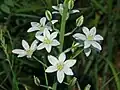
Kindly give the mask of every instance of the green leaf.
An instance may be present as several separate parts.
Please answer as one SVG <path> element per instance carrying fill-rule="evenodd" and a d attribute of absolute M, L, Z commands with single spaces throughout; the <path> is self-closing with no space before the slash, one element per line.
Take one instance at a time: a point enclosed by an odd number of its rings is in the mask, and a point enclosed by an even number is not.
<path fill-rule="evenodd" d="M 7 5 L 3 4 L 0 6 L 0 9 L 4 12 L 9 14 L 10 13 L 10 9 Z"/>
<path fill-rule="evenodd" d="M 17 79 L 16 81 L 16 76 L 14 72 L 13 73 L 13 85 L 12 90 L 19 90 L 18 83 Z"/>
<path fill-rule="evenodd" d="M 4 2 L 5 4 L 10 6 L 13 7 L 14 7 L 14 3 L 13 0 L 4 0 Z"/>

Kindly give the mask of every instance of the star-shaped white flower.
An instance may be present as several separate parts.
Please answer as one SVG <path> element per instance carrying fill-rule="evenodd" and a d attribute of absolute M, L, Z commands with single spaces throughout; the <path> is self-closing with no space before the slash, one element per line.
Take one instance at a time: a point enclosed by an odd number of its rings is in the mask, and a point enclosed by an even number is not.
<path fill-rule="evenodd" d="M 49 66 L 45 71 L 45 72 L 50 73 L 57 71 L 57 79 L 59 83 L 62 83 L 64 79 L 66 73 L 66 75 L 73 75 L 73 73 L 71 69 L 69 68 L 72 67 L 76 62 L 76 60 L 72 59 L 66 60 L 66 55 L 63 53 L 61 53 L 58 58 L 58 59 L 55 57 L 51 55 L 48 56 L 48 58 L 49 62 L 53 65 L 51 66 Z"/>
<path fill-rule="evenodd" d="M 62 4 L 57 5 L 59 6 L 52 6 L 53 9 L 57 11 L 53 11 L 52 14 L 60 14 L 62 17 L 63 13 L 64 5 Z M 71 14 L 79 12 L 79 10 L 69 10 L 67 14 L 67 18 L 65 19 L 68 19 L 70 13 Z"/>
<path fill-rule="evenodd" d="M 43 33 L 45 28 L 51 31 L 52 31 L 52 29 L 50 25 L 50 23 L 47 23 L 46 25 L 46 17 L 44 17 L 40 19 L 40 23 L 36 22 L 31 22 L 31 26 L 33 27 L 29 28 L 27 32 L 39 31 L 35 34 L 38 35 Z M 57 20 L 52 20 L 51 23 L 54 24 L 59 21 Z"/>
<path fill-rule="evenodd" d="M 13 53 L 18 54 L 18 57 L 22 57 L 27 56 L 27 58 L 31 58 L 32 55 L 35 50 L 36 50 L 38 41 L 36 40 L 33 41 L 30 47 L 27 42 L 24 40 L 22 40 L 22 45 L 24 49 L 25 50 L 21 49 L 16 49 L 12 50 Z"/>
<path fill-rule="evenodd" d="M 103 40 L 103 37 L 101 35 L 98 35 L 98 34 L 96 35 L 96 27 L 94 27 L 90 29 L 90 32 L 89 29 L 87 27 L 84 27 L 82 29 L 84 33 L 84 34 L 81 34 L 81 33 L 77 33 L 73 35 L 73 36 L 76 40 L 81 40 L 84 41 L 84 52 L 85 52 L 86 56 L 89 56 L 91 52 L 91 48 L 90 47 L 93 46 L 95 48 L 99 50 L 102 50 L 101 45 L 98 42 L 100 42 L 101 40 Z M 85 35 L 84 34 L 85 34 Z"/>
<path fill-rule="evenodd" d="M 43 35 L 37 35 L 36 38 L 42 42 L 42 43 L 38 45 L 37 50 L 40 50 L 44 48 L 46 49 L 48 53 L 51 51 L 52 46 L 58 46 L 60 43 L 55 39 L 57 36 L 58 32 L 53 32 L 51 35 L 50 33 L 46 28 L 43 33 Z"/>

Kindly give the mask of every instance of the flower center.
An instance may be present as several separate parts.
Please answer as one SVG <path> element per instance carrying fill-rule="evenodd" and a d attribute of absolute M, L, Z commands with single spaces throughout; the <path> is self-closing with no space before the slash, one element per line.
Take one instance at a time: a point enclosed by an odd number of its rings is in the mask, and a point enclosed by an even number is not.
<path fill-rule="evenodd" d="M 89 40 L 93 40 L 93 36 L 91 35 L 90 35 L 86 38 Z"/>
<path fill-rule="evenodd" d="M 51 44 L 52 41 L 50 40 L 46 37 L 45 39 L 44 37 L 44 43 L 47 44 Z"/>
<path fill-rule="evenodd" d="M 63 69 L 64 65 L 63 63 L 59 63 L 58 65 L 57 63 L 57 69 L 61 71 Z"/>
<path fill-rule="evenodd" d="M 40 31 L 44 31 L 44 29 L 45 29 L 43 25 L 38 25 L 38 29 L 39 27 Z"/>
<path fill-rule="evenodd" d="M 30 56 L 34 53 L 33 52 L 32 50 L 27 50 L 27 55 Z"/>

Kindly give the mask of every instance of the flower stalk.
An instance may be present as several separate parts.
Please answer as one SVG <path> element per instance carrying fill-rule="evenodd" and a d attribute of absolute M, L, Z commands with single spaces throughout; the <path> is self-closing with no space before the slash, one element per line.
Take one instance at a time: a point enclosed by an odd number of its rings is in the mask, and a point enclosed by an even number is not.
<path fill-rule="evenodd" d="M 68 9 L 67 5 L 68 7 L 68 1 L 70 0 L 65 0 L 64 4 L 64 8 L 61 22 L 60 35 L 59 39 L 60 43 L 60 52 L 62 52 L 63 48 L 64 40 L 65 28 L 67 15 Z"/>

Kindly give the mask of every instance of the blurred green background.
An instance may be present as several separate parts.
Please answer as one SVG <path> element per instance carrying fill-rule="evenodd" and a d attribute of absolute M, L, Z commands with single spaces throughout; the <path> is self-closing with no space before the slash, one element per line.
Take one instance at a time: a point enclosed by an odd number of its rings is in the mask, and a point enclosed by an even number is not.
<path fill-rule="evenodd" d="M 33 76 L 37 76 L 40 80 L 41 84 L 45 84 L 44 71 L 41 64 L 39 64 L 36 60 L 32 59 L 22 58 L 17 58 L 15 54 L 14 56 L 11 51 L 15 48 L 22 48 L 21 43 L 22 40 L 24 39 L 30 43 L 35 39 L 34 34 L 36 33 L 27 33 L 28 28 L 31 28 L 30 23 L 31 21 L 35 21 L 39 22 L 39 19 L 44 16 L 46 16 L 44 14 L 45 10 L 50 10 L 52 13 L 52 7 L 53 5 L 57 5 L 59 3 L 63 3 L 64 0 L 0 0 L 0 43 L 1 41 L 0 48 L 0 90 L 48 90 L 45 88 L 36 86 L 34 83 Z M 75 0 L 75 7 L 73 8 L 80 10 L 80 13 L 70 15 L 70 17 L 67 22 L 66 29 L 66 33 L 71 31 L 76 27 L 75 22 L 76 18 L 80 16 L 81 15 L 83 15 L 85 19 L 83 25 L 83 26 L 87 26 L 89 28 L 96 26 L 97 30 L 97 33 L 101 34 L 104 38 L 104 40 L 102 43 L 103 50 L 97 55 L 93 53 L 89 58 L 85 57 L 84 53 L 80 54 L 76 59 L 79 60 L 76 67 L 74 67 L 75 77 L 77 77 L 82 90 L 88 83 L 92 85 L 92 86 L 91 90 L 120 90 L 120 35 L 120 0 Z M 71 36 L 67 37 L 65 37 L 64 49 L 66 49 L 70 47 L 72 43 L 72 39 L 73 40 Z M 42 60 L 42 56 L 45 56 L 49 54 L 44 51 L 44 50 L 40 51 L 36 51 L 34 55 L 38 57 L 41 61 Z M 59 19 L 59 23 L 55 25 L 59 30 L 60 26 L 60 22 L 61 18 L 60 15 L 53 15 L 53 19 Z M 48 75 L 49 84 L 51 87 L 54 79 L 50 77 L 56 74 L 50 74 L 51 75 Z M 63 84 L 59 85 L 58 83 L 58 86 L 56 90 L 63 90 L 61 89 L 67 90 L 65 85 Z M 81 27 L 80 29 L 75 31 L 77 32 L 81 31 Z M 67 42 L 69 38 L 71 44 Z M 11 68 L 9 65 L 9 60 L 11 63 Z M 80 90 L 76 88 L 72 90 Z M 70 55 L 69 53 L 68 56 Z"/>

